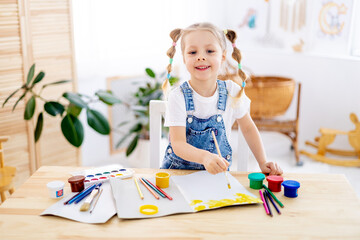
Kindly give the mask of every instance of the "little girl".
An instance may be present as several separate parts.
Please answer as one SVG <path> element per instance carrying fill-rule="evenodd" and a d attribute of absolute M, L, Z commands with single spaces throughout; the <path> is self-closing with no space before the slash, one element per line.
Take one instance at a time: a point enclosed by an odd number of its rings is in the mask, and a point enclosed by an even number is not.
<path fill-rule="evenodd" d="M 276 163 L 267 162 L 262 142 L 258 131 L 249 114 L 250 102 L 244 91 L 246 75 L 241 69 L 241 53 L 235 46 L 236 34 L 233 30 L 222 31 L 210 23 L 201 23 L 192 25 L 185 29 L 175 29 L 170 33 L 173 43 L 167 54 L 170 58 L 170 63 L 167 68 L 168 72 L 163 88 L 167 87 L 174 55 L 176 51 L 176 43 L 181 36 L 181 48 L 185 65 L 191 76 L 190 80 L 175 88 L 169 93 L 165 117 L 165 126 L 170 127 L 170 142 L 166 150 L 164 160 L 161 168 L 174 169 L 206 170 L 213 175 L 227 170 L 232 163 L 232 150 L 227 138 L 231 132 L 231 127 L 236 119 L 247 142 L 257 161 L 262 172 L 270 174 L 283 174 L 281 169 Z M 221 67 L 226 57 L 226 38 L 232 43 L 233 49 L 232 57 L 238 62 L 238 74 L 242 80 L 241 87 L 232 80 L 221 81 L 217 79 Z M 222 157 L 218 157 L 212 133 L 215 133 Z"/>

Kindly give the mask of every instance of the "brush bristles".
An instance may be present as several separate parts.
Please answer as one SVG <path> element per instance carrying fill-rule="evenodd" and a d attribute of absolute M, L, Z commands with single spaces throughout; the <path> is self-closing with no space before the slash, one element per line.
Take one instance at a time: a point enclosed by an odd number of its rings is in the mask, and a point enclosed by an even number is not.
<path fill-rule="evenodd" d="M 90 207 L 90 203 L 85 203 L 87 202 L 83 203 L 83 204 L 80 209 L 80 211 L 88 211 Z"/>
<path fill-rule="evenodd" d="M 230 183 L 229 185 L 228 183 L 228 188 L 231 189 Z"/>

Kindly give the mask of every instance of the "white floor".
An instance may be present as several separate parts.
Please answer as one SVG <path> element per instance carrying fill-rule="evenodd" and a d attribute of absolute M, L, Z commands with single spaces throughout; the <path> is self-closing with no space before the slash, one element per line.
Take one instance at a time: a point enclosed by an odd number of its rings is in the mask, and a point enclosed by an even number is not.
<path fill-rule="evenodd" d="M 265 148 L 268 160 L 269 161 L 277 162 L 285 172 L 302 173 L 325 173 L 344 174 L 356 192 L 358 197 L 360 198 L 360 167 L 343 167 L 330 165 L 318 162 L 301 155 L 300 156 L 301 161 L 303 161 L 303 166 L 296 166 L 296 162 L 294 153 L 290 148 L 290 139 L 283 135 L 278 133 L 266 132 L 261 132 L 261 134 Z M 144 157 L 134 156 L 127 160 L 124 156 L 115 156 L 106 161 L 102 161 L 97 164 L 92 164 L 92 166 L 114 164 L 120 164 L 126 167 L 135 167 L 140 168 L 149 166 L 138 160 Z M 248 164 L 248 170 L 252 172 L 256 172 L 260 171 L 256 161 L 253 157 L 250 157 Z M 307 151 L 315 152 L 315 149 L 306 146 Z M 145 156 L 149 154 L 144 152 L 140 155 Z"/>

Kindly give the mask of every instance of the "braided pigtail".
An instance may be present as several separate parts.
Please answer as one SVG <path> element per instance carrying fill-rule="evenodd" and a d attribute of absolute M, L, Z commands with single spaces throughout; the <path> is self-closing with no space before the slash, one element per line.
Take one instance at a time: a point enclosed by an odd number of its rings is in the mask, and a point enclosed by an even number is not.
<path fill-rule="evenodd" d="M 244 91 L 246 83 L 247 77 L 247 75 L 242 71 L 241 60 L 241 54 L 240 50 L 236 47 L 235 42 L 237 36 L 235 32 L 236 31 L 231 30 L 227 29 L 229 30 L 225 30 L 224 32 L 228 40 L 232 43 L 233 49 L 232 58 L 237 61 L 238 65 L 238 70 L 237 72 L 241 80 L 241 84 L 237 83 L 242 87 L 238 95 L 237 94 L 236 98 L 240 98 L 242 95 Z M 237 82 L 236 81 L 235 78 L 233 81 Z"/>
<path fill-rule="evenodd" d="M 179 39 L 181 35 L 181 29 L 178 28 L 171 31 L 170 36 L 173 41 L 172 46 L 168 49 L 167 54 L 167 55 L 170 59 L 169 63 L 167 67 L 167 76 L 162 86 L 163 91 L 166 92 L 166 90 L 168 86 L 169 80 L 171 76 L 170 74 L 172 70 L 172 66 L 173 58 L 175 54 L 176 50 L 176 43 Z"/>

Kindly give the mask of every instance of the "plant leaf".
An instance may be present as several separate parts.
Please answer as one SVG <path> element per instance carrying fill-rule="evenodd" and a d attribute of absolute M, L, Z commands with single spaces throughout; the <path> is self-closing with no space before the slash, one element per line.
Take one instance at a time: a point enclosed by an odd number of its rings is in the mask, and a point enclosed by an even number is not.
<path fill-rule="evenodd" d="M 90 127 L 91 127 L 100 134 L 107 135 L 110 133 L 110 127 L 108 122 L 106 118 L 99 112 L 95 110 L 91 109 L 87 109 L 87 121 Z"/>
<path fill-rule="evenodd" d="M 80 114 L 82 110 L 82 108 L 75 105 L 71 103 L 70 103 L 67 108 L 67 113 L 72 115 L 76 117 L 78 117 Z"/>
<path fill-rule="evenodd" d="M 19 98 L 14 105 L 12 111 L 14 111 L 17 105 L 25 96 L 27 92 L 26 90 Z"/>
<path fill-rule="evenodd" d="M 83 108 L 87 108 L 87 106 L 86 102 L 84 102 L 78 94 L 70 92 L 65 92 L 63 95 L 63 97 L 67 99 L 72 103 L 77 106 Z"/>
<path fill-rule="evenodd" d="M 35 110 L 36 105 L 36 101 L 34 96 L 32 96 L 28 101 L 25 108 L 24 114 L 24 118 L 25 120 L 29 120 L 33 117 Z"/>
<path fill-rule="evenodd" d="M 29 85 L 34 75 L 35 67 L 35 62 L 30 68 L 27 76 L 27 80 L 26 85 Z"/>
<path fill-rule="evenodd" d="M 33 86 L 39 82 L 44 78 L 45 74 L 42 70 L 36 77 L 33 82 L 32 85 Z"/>
<path fill-rule="evenodd" d="M 21 88 L 20 88 L 16 90 L 7 97 L 2 106 L 3 108 L 4 106 L 12 96 L 16 94 Z"/>
<path fill-rule="evenodd" d="M 71 144 L 76 147 L 78 147 L 82 144 L 84 136 L 84 132 L 83 127 L 81 123 L 78 118 L 70 114 L 66 114 L 61 123 L 61 127 L 62 131 L 63 134 L 70 144 Z"/>
<path fill-rule="evenodd" d="M 41 135 L 43 127 L 43 112 L 42 112 L 40 113 L 39 113 L 36 126 L 34 134 L 35 140 L 36 143 L 39 139 Z"/>
<path fill-rule="evenodd" d="M 120 123 L 115 127 L 120 127 L 127 124 L 128 123 L 130 122 L 128 121 L 124 121 Z"/>
<path fill-rule="evenodd" d="M 65 109 L 63 105 L 59 103 L 54 101 L 49 101 L 51 102 L 47 102 L 44 104 L 44 108 L 47 113 L 53 116 L 56 116 L 58 114 L 62 115 Z"/>
<path fill-rule="evenodd" d="M 179 78 L 177 77 L 170 77 L 169 82 L 171 86 L 172 86 L 179 81 Z"/>
<path fill-rule="evenodd" d="M 45 84 L 41 87 L 44 88 L 51 85 L 63 84 L 64 83 L 70 82 L 73 80 L 59 80 L 61 81 L 57 81 L 46 84 Z"/>
<path fill-rule="evenodd" d="M 122 101 L 116 97 L 109 91 L 100 90 L 96 92 L 95 95 L 97 95 L 101 101 L 108 105 L 112 105 L 118 103 L 122 103 Z"/>
<path fill-rule="evenodd" d="M 152 69 L 148 68 L 145 69 L 145 70 L 149 77 L 150 76 L 151 78 L 155 78 L 156 76 Z"/>
<path fill-rule="evenodd" d="M 122 144 L 132 133 L 129 133 L 127 134 L 121 138 L 117 144 L 116 143 L 115 149 L 119 148 Z"/>
<path fill-rule="evenodd" d="M 139 134 L 137 134 L 131 142 L 128 147 L 126 151 L 126 156 L 128 156 L 133 152 L 137 145 L 139 137 Z"/>
<path fill-rule="evenodd" d="M 140 132 L 142 128 L 142 124 L 140 123 L 138 123 L 134 125 L 129 131 L 130 133 L 139 132 Z"/>

